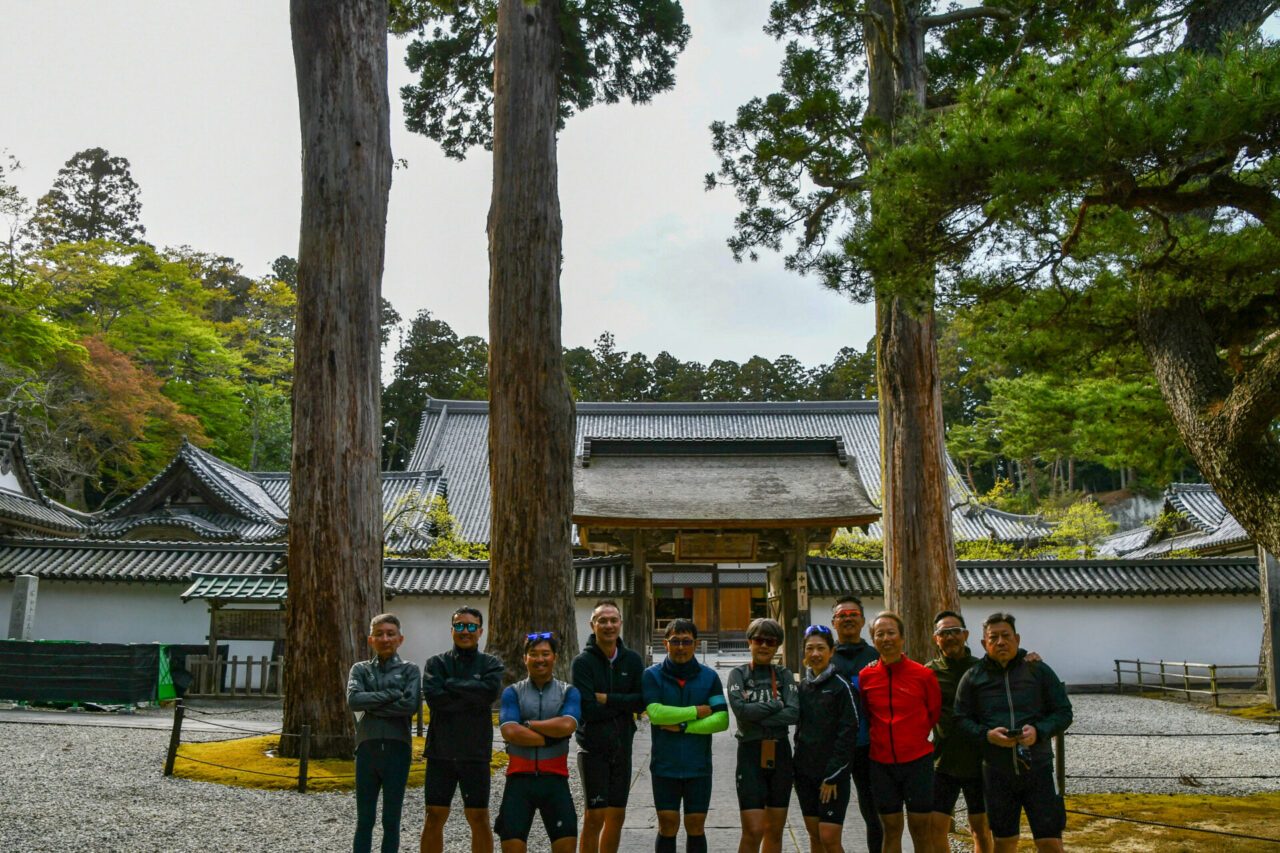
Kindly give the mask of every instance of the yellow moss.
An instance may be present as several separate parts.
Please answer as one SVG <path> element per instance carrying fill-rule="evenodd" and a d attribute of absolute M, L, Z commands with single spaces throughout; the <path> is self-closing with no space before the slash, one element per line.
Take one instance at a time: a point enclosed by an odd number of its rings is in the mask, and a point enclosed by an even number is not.
<path fill-rule="evenodd" d="M 248 788 L 295 790 L 297 784 L 298 760 L 278 757 L 279 735 L 264 736 L 204 743 L 187 743 L 179 746 L 173 775 L 194 780 Z M 354 760 L 319 759 L 308 762 L 308 791 L 329 791 L 352 790 L 354 786 Z M 408 787 L 422 787 L 424 778 L 425 764 L 420 757 L 425 747 L 425 738 L 414 738 L 412 750 L 415 757 L 410 769 Z M 507 765 L 506 753 L 493 752 L 490 763 L 491 773 Z"/>
<path fill-rule="evenodd" d="M 1275 707 L 1266 701 L 1246 707 L 1233 708 L 1228 711 L 1231 715 L 1259 721 L 1273 722 L 1280 718 Z"/>
<path fill-rule="evenodd" d="M 1168 795 L 1134 794 L 1104 794 L 1067 796 L 1067 809 L 1146 820 L 1169 824 L 1217 830 L 1280 840 L 1280 792 L 1242 797 L 1227 797 L 1190 794 Z M 1273 851 L 1277 849 L 1275 841 L 1255 841 L 1080 815 L 1069 813 L 1064 840 L 1066 849 L 1108 851 L 1123 853 L 1178 851 L 1182 853 L 1219 853 L 1223 851 Z M 1035 850 L 1024 823 L 1024 837 L 1019 846 L 1019 850 Z"/>

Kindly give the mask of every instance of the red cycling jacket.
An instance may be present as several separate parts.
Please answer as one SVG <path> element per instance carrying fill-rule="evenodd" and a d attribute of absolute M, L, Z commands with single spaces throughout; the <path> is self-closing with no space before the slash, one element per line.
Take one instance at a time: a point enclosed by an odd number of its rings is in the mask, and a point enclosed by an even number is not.
<path fill-rule="evenodd" d="M 900 764 L 918 759 L 931 753 L 933 748 L 929 740 L 930 732 L 939 719 L 941 708 L 941 693 L 935 673 L 924 666 L 904 656 L 889 666 L 880 659 L 862 669 L 858 678 L 861 699 L 870 724 L 870 758 L 882 764 Z"/>

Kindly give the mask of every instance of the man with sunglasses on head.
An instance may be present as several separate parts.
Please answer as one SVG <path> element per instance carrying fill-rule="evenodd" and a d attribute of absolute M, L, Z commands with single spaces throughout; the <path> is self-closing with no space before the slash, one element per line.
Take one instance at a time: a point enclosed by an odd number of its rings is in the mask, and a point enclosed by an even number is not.
<path fill-rule="evenodd" d="M 879 659 L 879 651 L 860 637 L 865 621 L 862 602 L 856 596 L 846 595 L 837 599 L 833 608 L 832 623 L 838 642 L 830 663 L 855 691 L 859 688 L 858 676 L 863 668 Z M 873 801 L 870 785 L 870 739 L 866 716 L 862 715 L 851 767 L 851 777 L 857 796 L 859 810 L 865 825 L 868 850 L 879 852 L 883 842 L 883 829 Z"/>
<path fill-rule="evenodd" d="M 982 787 L 980 750 L 977 743 L 957 733 L 953 706 L 959 682 L 966 672 L 979 662 L 967 645 L 969 635 L 963 617 L 957 612 L 945 610 L 935 616 L 933 638 L 941 654 L 926 664 L 936 675 L 942 697 L 941 716 L 934 730 L 934 788 L 932 826 L 936 850 L 949 849 L 949 832 L 956 801 L 963 790 L 975 853 L 992 853 L 993 843 L 986 816 Z"/>
<path fill-rule="evenodd" d="M 573 853 L 577 840 L 577 815 L 568 782 L 569 741 L 581 720 L 581 701 L 578 689 L 554 677 L 553 673 L 559 650 L 559 640 L 550 632 L 533 632 L 525 636 L 523 655 L 528 677 L 503 690 L 499 719 L 501 733 L 509 756 L 503 797 L 495 827 L 501 842 L 502 853 L 524 853 L 535 813 L 539 814 L 550 841 L 552 853 Z"/>
<path fill-rule="evenodd" d="M 697 626 L 692 620 L 680 618 L 670 621 L 665 632 L 666 659 L 644 671 L 641 693 L 652 725 L 651 778 L 658 825 L 655 853 L 675 853 L 681 806 L 683 802 L 687 853 L 707 853 L 705 821 L 710 802 L 712 778 L 711 735 L 728 728 L 727 705 L 718 673 L 695 660 L 694 649 L 697 639 Z"/>
<path fill-rule="evenodd" d="M 640 684 L 644 666 L 639 654 L 625 647 L 620 639 L 621 613 L 616 601 L 606 599 L 598 602 L 592 612 L 590 626 L 592 631 L 585 648 L 571 663 L 572 682 L 581 695 L 582 721 L 575 734 L 579 749 L 577 761 L 584 790 L 585 806 L 579 853 L 618 853 L 631 781 L 633 735 L 636 730 L 635 715 L 645 710 Z"/>
<path fill-rule="evenodd" d="M 453 646 L 449 651 L 430 657 L 423 669 L 423 694 L 431 715 L 426 741 L 426 767 L 424 785 L 426 812 L 420 843 L 420 853 L 441 853 L 444 846 L 443 831 L 456 789 L 461 787 L 465 817 L 471 829 L 471 853 L 492 853 L 493 839 L 489 824 L 490 771 L 493 731 L 491 707 L 501 693 L 504 664 L 496 657 L 478 651 L 483 631 L 483 614 L 474 607 L 459 607 L 451 618 Z"/>
<path fill-rule="evenodd" d="M 773 665 L 773 659 L 784 636 L 783 627 L 773 619 L 757 618 L 746 629 L 752 660 L 731 670 L 728 681 L 728 701 L 737 723 L 736 786 L 742 829 L 738 853 L 780 853 L 793 779 L 792 753 L 788 737 L 788 727 L 795 725 L 799 717 L 799 699 L 793 675 L 787 668 Z"/>

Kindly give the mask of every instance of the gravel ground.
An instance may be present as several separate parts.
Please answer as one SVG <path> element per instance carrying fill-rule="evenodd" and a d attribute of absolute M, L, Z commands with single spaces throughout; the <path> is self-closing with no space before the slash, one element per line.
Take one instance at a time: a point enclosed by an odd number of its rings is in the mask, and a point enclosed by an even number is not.
<path fill-rule="evenodd" d="M 270 853 L 305 850 L 336 851 L 349 850 L 355 803 L 350 793 L 308 794 L 247 790 L 161 776 L 168 735 L 166 730 L 4 723 L 0 728 L 6 754 L 0 770 L 0 851 L 91 851 L 95 853 L 131 853 L 156 850 L 198 853 Z M 1068 778 L 1067 792 L 1192 792 L 1231 795 L 1280 790 L 1280 779 L 1210 779 L 1214 776 L 1280 775 L 1280 737 L 1092 737 L 1082 733 L 1238 733 L 1268 729 L 1265 725 L 1211 713 L 1195 706 L 1133 697 L 1073 695 L 1076 721 L 1066 743 L 1068 777 L 1105 776 L 1101 779 Z M 424 810 L 419 788 L 406 796 L 401 851 L 415 850 Z M 469 852 L 469 836 L 457 802 L 445 834 L 448 853 Z M 216 719 L 279 721 L 279 706 Z M 1119 779 L 1123 776 L 1175 776 L 1194 773 L 1204 787 L 1193 787 L 1177 780 Z M 537 828 L 530 838 L 530 851 L 548 851 L 545 836 Z M 500 801 L 504 780 L 493 777 L 493 806 Z M 166 718 L 169 712 L 151 708 L 136 717 Z M 579 804 L 582 800 L 575 773 L 570 781 Z M 235 706 L 222 704 L 204 706 L 217 711 L 233 710 Z M 191 735 L 190 740 L 217 739 L 218 735 Z"/>

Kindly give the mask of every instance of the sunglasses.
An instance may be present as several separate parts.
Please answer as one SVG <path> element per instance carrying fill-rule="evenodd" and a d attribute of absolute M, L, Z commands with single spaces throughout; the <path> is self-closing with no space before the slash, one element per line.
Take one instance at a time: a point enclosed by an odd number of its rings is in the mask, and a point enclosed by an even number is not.
<path fill-rule="evenodd" d="M 473 633 L 479 630 L 481 626 L 479 624 L 472 622 L 454 622 L 452 625 L 453 630 L 456 632 L 462 633 L 466 632 Z"/>
<path fill-rule="evenodd" d="M 696 642 L 693 638 L 687 637 L 674 637 L 666 639 L 666 643 L 670 646 L 679 647 L 693 646 Z"/>
<path fill-rule="evenodd" d="M 750 638 L 750 644 L 768 647 L 776 647 L 780 644 L 778 638 L 768 637 L 758 637 Z"/>
<path fill-rule="evenodd" d="M 526 640 L 544 640 L 551 639 L 554 632 L 546 631 L 544 632 L 535 632 L 524 635 Z"/>
<path fill-rule="evenodd" d="M 837 620 L 844 619 L 851 619 L 855 617 L 863 617 L 863 613 L 861 611 L 853 609 L 849 609 L 836 612 L 833 616 L 833 619 Z"/>
<path fill-rule="evenodd" d="M 807 637 L 813 634 L 820 634 L 829 636 L 833 633 L 829 627 L 822 625 L 812 625 L 806 629 L 805 636 Z"/>
<path fill-rule="evenodd" d="M 962 627 L 950 627 L 935 631 L 935 636 L 943 637 L 958 636 L 966 631 L 966 629 Z"/>

